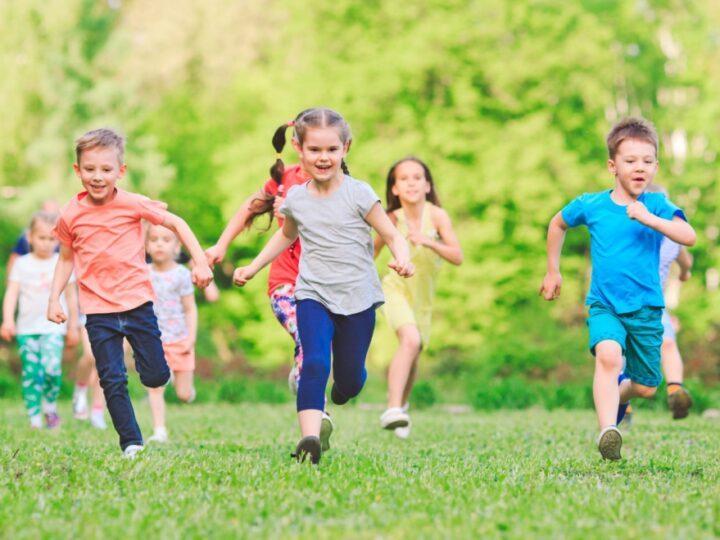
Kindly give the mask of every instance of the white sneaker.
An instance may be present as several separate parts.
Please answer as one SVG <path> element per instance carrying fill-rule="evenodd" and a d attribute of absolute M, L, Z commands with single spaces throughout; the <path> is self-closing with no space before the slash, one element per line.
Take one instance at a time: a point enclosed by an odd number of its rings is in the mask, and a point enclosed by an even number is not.
<path fill-rule="evenodd" d="M 323 411 L 320 434 L 321 448 L 322 452 L 329 450 L 330 446 L 329 440 L 332 433 L 334 429 L 334 424 L 329 414 L 325 411 Z"/>
<path fill-rule="evenodd" d="M 406 439 L 409 437 L 411 428 L 411 420 L 406 427 L 399 427 L 394 430 L 394 434 L 401 439 Z M 409 410 L 409 402 L 406 402 L 402 407 L 402 411 L 407 414 Z"/>
<path fill-rule="evenodd" d="M 144 446 L 140 445 L 128 445 L 123 452 L 123 458 L 131 460 L 135 459 L 136 455 L 144 450 Z"/>
<path fill-rule="evenodd" d="M 291 370 L 288 376 L 288 386 L 290 390 L 293 395 L 297 395 L 298 391 L 298 385 L 299 381 L 298 370 L 297 365 L 294 365 Z"/>
<path fill-rule="evenodd" d="M 102 430 L 106 430 L 107 426 L 104 415 L 104 410 L 92 410 L 90 414 L 90 423 L 94 428 Z"/>
<path fill-rule="evenodd" d="M 89 416 L 87 396 L 87 391 L 80 390 L 80 391 L 76 389 L 73 398 L 73 414 L 75 419 L 82 420 L 87 420 Z"/>
<path fill-rule="evenodd" d="M 382 429 L 394 430 L 403 427 L 408 427 L 410 420 L 409 415 L 403 411 L 401 407 L 395 407 L 387 409 L 381 416 L 380 421 Z"/>
<path fill-rule="evenodd" d="M 168 435 L 166 427 L 156 427 L 154 431 L 153 435 L 147 439 L 147 442 L 167 443 L 168 439 Z"/>
<path fill-rule="evenodd" d="M 597 441 L 598 449 L 603 459 L 608 460 L 621 460 L 622 435 L 616 426 L 608 426 L 601 431 Z"/>

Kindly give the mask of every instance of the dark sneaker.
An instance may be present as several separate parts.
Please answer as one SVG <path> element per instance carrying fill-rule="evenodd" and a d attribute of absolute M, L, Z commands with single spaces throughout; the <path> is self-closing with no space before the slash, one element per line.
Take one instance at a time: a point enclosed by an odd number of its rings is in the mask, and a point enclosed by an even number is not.
<path fill-rule="evenodd" d="M 342 405 L 348 402 L 350 398 L 347 398 L 340 393 L 335 383 L 333 383 L 331 390 L 331 399 L 333 403 L 338 405 Z"/>
<path fill-rule="evenodd" d="M 668 395 L 667 401 L 669 409 L 671 410 L 673 419 L 682 419 L 687 417 L 689 413 L 689 410 L 692 406 L 693 401 L 688 391 L 682 385 L 673 393 Z"/>
<path fill-rule="evenodd" d="M 630 402 L 626 403 L 619 403 L 616 421 L 616 425 L 620 425 L 627 412 L 628 406 L 629 408 Z M 629 378 L 623 373 L 625 372 L 621 372 L 618 377 L 618 386 L 625 380 Z"/>
<path fill-rule="evenodd" d="M 598 448 L 603 459 L 610 460 L 621 460 L 622 435 L 616 426 L 608 426 L 602 430 L 598 438 Z"/>
<path fill-rule="evenodd" d="M 59 428 L 61 424 L 61 420 L 57 413 L 53 412 L 49 413 L 45 413 L 45 418 L 46 424 L 49 429 L 54 429 Z"/>
<path fill-rule="evenodd" d="M 298 444 L 295 451 L 291 456 L 297 459 L 298 462 L 303 463 L 309 455 L 312 464 L 318 464 L 321 457 L 321 442 L 318 436 L 306 436 L 301 439 Z"/>
<path fill-rule="evenodd" d="M 320 433 L 321 450 L 324 452 L 328 451 L 330 448 L 330 437 L 334 429 L 334 424 L 328 412 L 324 410 L 322 417 Z"/>

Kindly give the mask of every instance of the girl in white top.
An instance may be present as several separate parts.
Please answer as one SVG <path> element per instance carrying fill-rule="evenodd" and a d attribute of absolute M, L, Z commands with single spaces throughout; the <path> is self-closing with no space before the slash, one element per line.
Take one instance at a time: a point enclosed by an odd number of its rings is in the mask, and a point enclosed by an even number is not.
<path fill-rule="evenodd" d="M 304 353 L 302 376 L 299 381 L 297 408 L 302 437 L 294 454 L 300 462 L 309 456 L 312 463 L 318 463 L 321 456 L 320 433 L 326 386 L 332 361 L 334 381 L 331 394 L 332 401 L 339 405 L 358 395 L 366 379 L 365 359 L 374 328 L 375 310 L 383 301 L 382 290 L 374 264 L 371 230 L 375 229 L 389 247 L 394 259 L 388 266 L 404 277 L 414 273 L 407 244 L 381 207 L 379 199 L 368 184 L 351 178 L 344 162 L 351 140 L 350 129 L 343 117 L 331 109 L 308 109 L 295 121 L 293 145 L 299 155 L 303 170 L 313 177 L 309 182 L 291 188 L 280 211 L 285 217 L 283 228 L 274 235 L 256 258 L 247 266 L 236 269 L 233 278 L 236 285 L 243 286 L 261 269 L 286 249 L 299 236 L 303 248 L 296 287 L 298 329 Z"/>
<path fill-rule="evenodd" d="M 58 325 L 47 320 L 46 313 L 53 273 L 58 257 L 56 251 L 57 241 L 52 231 L 58 218 L 57 214 L 41 211 L 33 215 L 30 225 L 28 237 L 32 250 L 29 254 L 19 257 L 12 268 L 3 303 L 3 321 L 0 330 L 1 337 L 8 342 L 17 337 L 22 365 L 22 391 L 31 427 L 42 428 L 42 411 L 48 428 L 53 429 L 60 426 L 56 405 L 61 383 L 61 364 L 65 333 L 69 346 L 78 343 L 77 295 L 73 277 L 66 288 L 63 301 L 70 309 L 68 323 Z M 19 307 L 17 321 L 14 320 L 16 307 Z"/>

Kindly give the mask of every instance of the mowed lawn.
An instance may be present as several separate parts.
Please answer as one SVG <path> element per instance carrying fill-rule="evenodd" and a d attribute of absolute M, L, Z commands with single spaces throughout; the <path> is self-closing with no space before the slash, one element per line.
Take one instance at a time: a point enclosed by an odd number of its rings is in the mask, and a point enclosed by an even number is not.
<path fill-rule="evenodd" d="M 440 408 L 414 412 L 412 437 L 404 442 L 378 428 L 378 411 L 352 405 L 332 410 L 336 425 L 331 448 L 318 467 L 296 464 L 289 455 L 299 437 L 292 405 L 205 404 L 168 407 L 171 443 L 150 447 L 133 462 L 122 459 L 113 430 L 98 432 L 69 418 L 69 404 L 63 403 L 64 425 L 59 432 L 31 432 L 26 426 L 20 402 L 2 401 L 0 407 L 0 538 L 335 538 L 571 538 L 586 539 L 643 538 L 720 538 L 720 422 L 695 415 L 684 421 L 672 421 L 668 414 L 639 410 L 632 430 L 626 433 L 622 462 L 603 462 L 595 448 L 595 419 L 592 411 L 521 411 L 449 414 Z M 135 403 L 143 429 L 149 434 L 147 404 Z"/>

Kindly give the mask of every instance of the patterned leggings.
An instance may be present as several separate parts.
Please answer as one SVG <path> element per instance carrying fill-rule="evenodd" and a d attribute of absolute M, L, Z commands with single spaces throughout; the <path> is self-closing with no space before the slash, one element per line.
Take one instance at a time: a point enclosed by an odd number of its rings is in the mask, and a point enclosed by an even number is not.
<path fill-rule="evenodd" d="M 45 398 L 46 403 L 53 403 L 57 401 L 60 390 L 61 378 L 61 364 L 64 341 L 64 336 L 60 334 L 38 334 L 34 335 L 17 335 L 22 366 L 22 393 L 29 417 L 40 415 L 42 399 Z"/>
<path fill-rule="evenodd" d="M 278 321 L 294 340 L 295 344 L 294 358 L 296 369 L 296 382 L 299 381 L 303 360 L 303 353 L 297 326 L 296 305 L 294 294 L 295 287 L 292 283 L 280 286 L 273 291 L 270 296 L 270 300 L 273 311 Z"/>

